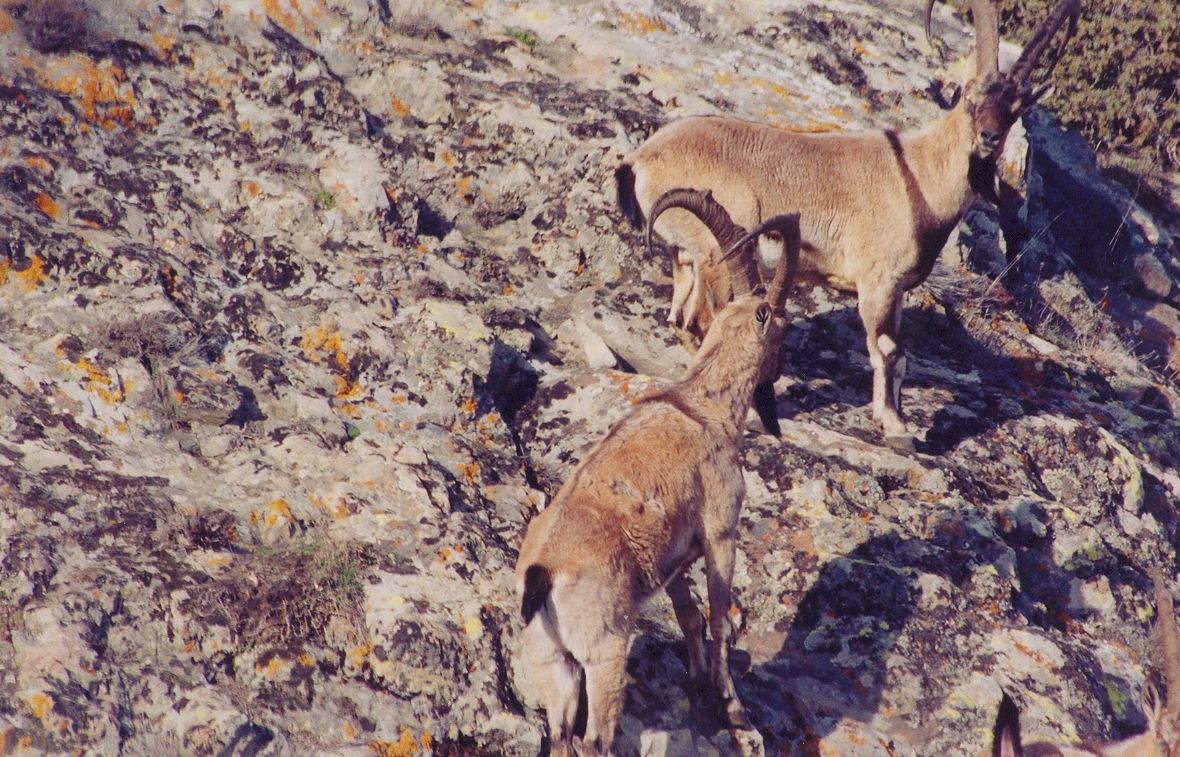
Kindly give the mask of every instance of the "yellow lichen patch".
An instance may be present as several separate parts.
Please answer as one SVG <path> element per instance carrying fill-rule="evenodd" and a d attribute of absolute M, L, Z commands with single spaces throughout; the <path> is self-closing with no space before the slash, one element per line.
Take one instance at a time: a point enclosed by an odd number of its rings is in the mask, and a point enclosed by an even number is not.
<path fill-rule="evenodd" d="M 285 666 L 283 660 L 277 656 L 271 658 L 265 667 L 256 663 L 255 670 L 270 678 L 272 678 L 281 673 Z"/>
<path fill-rule="evenodd" d="M 27 156 L 25 159 L 25 163 L 31 168 L 35 168 L 46 174 L 52 173 L 52 167 L 47 160 L 39 156 Z"/>
<path fill-rule="evenodd" d="M 133 124 L 135 103 L 125 72 L 116 65 L 99 66 L 87 58 L 75 56 L 49 66 L 42 78 L 43 85 L 74 98 L 78 103 L 86 120 L 112 130 L 119 125 L 129 129 Z"/>
<path fill-rule="evenodd" d="M 44 261 L 36 256 L 30 256 L 29 261 L 29 266 L 22 270 L 13 270 L 10 261 L 6 260 L 0 264 L 0 284 L 5 284 L 10 272 L 20 283 L 21 288 L 26 291 L 31 291 L 47 280 Z"/>
<path fill-rule="evenodd" d="M 348 653 L 348 657 L 355 667 L 361 668 L 364 664 L 372 650 L 372 643 L 370 642 L 365 644 L 354 647 Z"/>
<path fill-rule="evenodd" d="M 644 14 L 640 14 L 624 13 L 620 19 L 619 26 L 628 31 L 642 33 L 659 32 L 663 32 L 667 30 L 666 26 L 660 19 Z"/>
<path fill-rule="evenodd" d="M 776 84 L 767 82 L 760 78 L 754 78 L 751 83 L 755 87 L 766 90 L 783 98 L 789 102 L 792 98 L 791 93 L 783 86 Z"/>
<path fill-rule="evenodd" d="M 46 718 L 52 711 L 54 703 L 51 697 L 41 692 L 37 692 L 32 697 L 30 702 L 35 717 L 44 723 Z"/>
<path fill-rule="evenodd" d="M 358 382 L 350 382 L 342 376 L 336 376 L 338 387 L 336 393 L 336 398 L 346 401 L 354 400 L 359 398 L 365 394 L 365 388 Z M 359 417 L 361 412 L 357 408 L 354 417 Z"/>
<path fill-rule="evenodd" d="M 293 523 L 294 519 L 288 504 L 284 499 L 279 498 L 268 504 L 265 520 L 266 526 L 274 526 L 282 520 Z"/>
<path fill-rule="evenodd" d="M 411 107 L 404 103 L 395 96 L 391 96 L 391 106 L 393 111 L 403 116 L 411 114 Z"/>
<path fill-rule="evenodd" d="M 318 27 L 317 20 L 321 13 L 317 3 L 309 13 L 304 13 L 300 8 L 300 0 L 263 0 L 263 7 L 270 18 L 280 23 L 289 30 L 309 34 L 315 33 Z"/>
<path fill-rule="evenodd" d="M 176 42 L 176 38 L 170 34 L 166 35 L 158 33 L 153 33 L 153 39 L 157 52 L 161 58 L 171 58 L 171 54 Z"/>
<path fill-rule="evenodd" d="M 33 200 L 33 204 L 41 211 L 51 218 L 57 218 L 60 212 L 59 206 L 54 200 L 43 193 L 39 193 Z"/>
<path fill-rule="evenodd" d="M 410 729 L 403 726 L 401 736 L 398 742 L 380 741 L 375 741 L 368 744 L 369 749 L 378 757 L 409 757 L 419 752 L 421 748 Z"/>
<path fill-rule="evenodd" d="M 0 8 L 0 34 L 7 34 L 12 32 L 15 28 L 11 16 L 2 8 Z"/>
<path fill-rule="evenodd" d="M 827 124 L 810 119 L 807 126 L 794 128 L 793 131 L 804 133 L 821 133 L 841 130 L 841 127 L 831 124 Z"/>
<path fill-rule="evenodd" d="M 480 466 L 478 462 L 473 462 L 469 465 L 461 464 L 458 465 L 459 470 L 464 476 L 468 483 L 475 484 L 475 477 L 480 473 Z"/>

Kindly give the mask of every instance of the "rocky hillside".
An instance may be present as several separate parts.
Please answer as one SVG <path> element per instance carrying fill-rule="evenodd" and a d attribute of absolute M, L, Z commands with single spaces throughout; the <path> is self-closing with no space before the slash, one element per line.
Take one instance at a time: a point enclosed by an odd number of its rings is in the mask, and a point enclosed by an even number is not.
<path fill-rule="evenodd" d="M 971 32 L 939 5 L 931 51 L 910 0 L 655 0 L 467 0 L 4 0 L 0 23 L 0 755 L 535 755 L 547 748 L 533 692 L 520 672 L 519 622 L 511 575 L 523 529 L 587 449 L 643 393 L 677 375 L 690 357 L 668 323 L 669 261 L 647 251 L 613 206 L 612 168 L 660 124 L 691 113 L 727 113 L 807 131 L 916 126 L 938 117 L 930 80 L 956 81 Z M 1175 216 L 1150 215 L 1100 175 L 1085 144 L 1036 112 L 1010 141 L 1006 173 L 1027 192 L 1019 224 L 977 204 L 903 314 L 911 354 L 904 400 L 919 452 L 905 456 L 884 448 L 867 412 L 871 379 L 854 297 L 821 289 L 796 291 L 779 384 L 782 440 L 751 431 L 746 442 L 747 487 L 735 592 L 735 680 L 757 730 L 721 731 L 690 711 L 684 689 L 684 646 L 666 600 L 653 602 L 633 646 L 619 755 L 972 755 L 984 744 L 1002 689 L 1021 702 L 1026 732 L 1063 739 L 1124 737 L 1145 727 L 1137 692 L 1157 672 L 1149 567 L 1176 575 L 1180 514 L 1180 273 Z"/>

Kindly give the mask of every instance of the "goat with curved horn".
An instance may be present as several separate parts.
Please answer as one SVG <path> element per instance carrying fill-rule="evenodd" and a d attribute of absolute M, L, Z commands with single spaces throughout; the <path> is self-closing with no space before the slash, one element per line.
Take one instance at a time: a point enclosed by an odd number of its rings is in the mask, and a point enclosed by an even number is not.
<path fill-rule="evenodd" d="M 710 191 L 700 192 L 692 189 L 676 188 L 664 193 L 653 205 L 647 226 L 646 241 L 651 255 L 653 224 L 665 211 L 677 208 L 688 211 L 707 228 L 725 254 L 709 266 L 710 270 L 717 271 L 720 263 L 724 263 L 727 276 L 718 280 L 710 291 L 716 292 L 728 302 L 751 293 L 763 284 L 757 260 L 756 244 L 759 237 L 773 233 L 780 235 L 783 241 L 783 249 L 772 286 L 775 313 L 781 311 L 798 265 L 799 234 L 798 229 L 798 214 L 781 215 L 766 221 L 751 233 L 734 223 L 725 208 L 714 200 Z M 755 409 L 765 429 L 776 438 L 782 436 L 777 414 L 777 401 L 773 392 L 773 383 L 777 378 L 777 373 L 767 381 L 756 386 L 753 400 Z"/>
<path fill-rule="evenodd" d="M 915 131 L 803 134 L 726 117 L 692 117 L 666 124 L 620 164 L 615 173 L 620 208 L 638 229 L 659 198 L 672 188 L 709 189 L 737 226 L 751 228 L 767 217 L 795 210 L 801 214 L 801 255 L 798 279 L 857 292 L 873 375 L 872 413 L 890 445 L 912 450 L 914 444 L 900 413 L 900 389 L 907 366 L 899 333 L 903 294 L 927 278 L 944 243 L 978 195 L 997 204 L 996 164 L 1009 128 L 1045 90 L 1031 90 L 1030 73 L 1057 33 L 1069 22 L 1065 40 L 1073 33 L 1082 0 L 1061 0 L 1039 27 L 1010 75 L 998 71 L 997 13 L 991 0 L 971 0 L 977 35 L 976 51 L 956 104 L 937 121 Z M 732 292 L 726 267 L 716 265 L 723 249 L 711 232 L 689 214 L 668 212 L 651 225 L 670 247 L 673 255 L 672 321 L 699 339 Z"/>
<path fill-rule="evenodd" d="M 768 292 L 759 283 L 720 310 L 683 377 L 666 390 L 645 397 L 592 448 L 545 509 L 530 520 L 515 571 L 528 665 L 547 713 L 552 757 L 609 755 L 623 704 L 628 649 L 642 603 L 662 589 L 668 594 L 687 645 L 690 690 L 733 727 L 749 727 L 728 668 L 730 613 L 740 511 L 746 489 L 740 454 L 747 413 L 757 386 L 768 385 L 777 372 L 779 351 L 787 322 L 781 305 L 798 257 L 798 215 L 777 218 L 768 226 L 783 236 L 785 246 Z M 745 235 L 724 222 L 725 211 L 702 192 L 675 197 L 714 222 L 732 240 Z M 710 612 L 707 622 L 693 599 L 684 571 L 703 556 Z M 578 748 L 575 727 L 583 687 L 586 701 L 585 731 Z M 712 654 L 706 659 L 703 631 L 708 624 Z M 752 244 L 744 241 L 736 258 L 753 254 Z"/>

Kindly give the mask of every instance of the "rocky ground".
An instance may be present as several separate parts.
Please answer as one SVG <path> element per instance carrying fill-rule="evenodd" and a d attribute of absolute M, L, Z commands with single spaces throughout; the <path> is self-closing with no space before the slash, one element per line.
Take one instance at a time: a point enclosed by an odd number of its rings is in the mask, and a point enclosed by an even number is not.
<path fill-rule="evenodd" d="M 689 357 L 667 320 L 671 266 L 647 252 L 613 206 L 612 168 L 660 124 L 691 113 L 727 113 L 805 130 L 916 126 L 939 117 L 928 83 L 956 80 L 970 30 L 940 4 L 930 49 L 909 0 L 654 1 L 180 0 L 5 0 L 0 18 L 0 754 L 39 755 L 528 755 L 547 749 L 533 693 L 521 672 L 512 570 L 525 523 L 634 397 L 677 376 Z M 885 449 L 869 416 L 870 374 L 854 297 L 816 288 L 795 293 L 779 384 L 782 441 L 751 431 L 734 608 L 736 681 L 756 731 L 722 731 L 688 709 L 683 644 L 666 600 L 653 602 L 633 647 L 619 755 L 973 755 L 985 742 L 1002 689 L 1021 702 L 1026 732 L 1067 740 L 1122 737 L 1144 728 L 1139 686 L 1157 673 L 1149 567 L 1176 575 L 1180 512 L 1179 197 L 1159 197 L 1149 213 L 1097 170 L 1088 147 L 1037 112 L 1009 142 L 1008 176 L 1027 190 L 1022 224 L 1001 226 L 996 211 L 979 203 L 948 246 L 931 280 L 909 296 L 903 327 L 911 348 L 904 406 L 919 443 L 914 456 Z"/>

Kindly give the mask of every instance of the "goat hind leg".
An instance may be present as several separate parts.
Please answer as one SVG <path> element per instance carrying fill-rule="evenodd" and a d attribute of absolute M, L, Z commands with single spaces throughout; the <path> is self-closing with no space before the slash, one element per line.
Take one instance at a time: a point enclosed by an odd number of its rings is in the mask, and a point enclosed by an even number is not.
<path fill-rule="evenodd" d="M 586 730 L 582 745 L 582 757 L 597 755 L 605 757 L 609 754 L 622 708 L 624 690 L 626 683 L 626 664 L 629 638 L 612 636 L 604 639 L 594 658 L 583 663 L 588 704 Z"/>
<path fill-rule="evenodd" d="M 580 665 L 569 654 L 556 638 L 554 629 L 547 627 L 547 620 L 543 614 L 538 614 L 524 629 L 524 642 L 529 654 L 528 659 L 534 683 L 546 709 L 551 747 L 551 757 L 574 757 L 573 746 L 573 734 L 583 671 Z"/>
<path fill-rule="evenodd" d="M 724 712 L 723 716 L 731 727 L 749 729 L 751 725 L 738 698 L 728 667 L 728 658 L 731 624 L 730 613 L 733 575 L 736 556 L 736 543 L 731 532 L 728 536 L 714 535 L 705 549 L 706 571 L 710 610 L 709 622 L 712 639 L 711 679 L 714 691 Z"/>
<path fill-rule="evenodd" d="M 694 704 L 698 704 L 707 683 L 706 674 L 708 667 L 705 657 L 703 635 L 705 623 L 703 615 L 691 595 L 685 575 L 681 573 L 668 583 L 665 590 L 672 602 L 676 616 L 685 638 L 688 652 L 688 691 L 690 699 Z"/>

